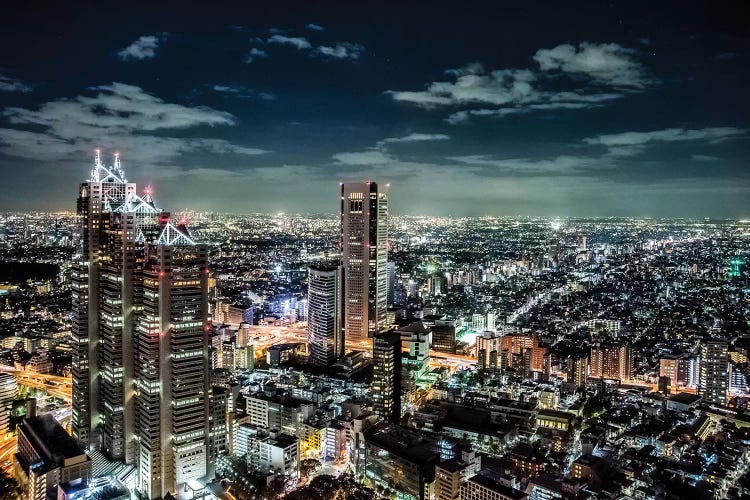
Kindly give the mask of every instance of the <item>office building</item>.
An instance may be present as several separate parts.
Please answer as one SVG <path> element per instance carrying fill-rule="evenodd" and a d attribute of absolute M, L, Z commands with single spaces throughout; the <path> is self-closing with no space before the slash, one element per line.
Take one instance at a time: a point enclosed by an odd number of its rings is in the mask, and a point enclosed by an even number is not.
<path fill-rule="evenodd" d="M 388 213 L 387 196 L 374 181 L 360 183 L 345 183 L 341 185 L 341 229 L 342 261 L 344 276 L 344 317 L 345 339 L 350 340 L 361 340 L 369 338 L 386 328 L 387 290 L 387 233 Z"/>
<path fill-rule="evenodd" d="M 90 479 L 92 467 L 91 460 L 76 442 L 58 423 L 50 413 L 44 415 L 27 417 L 18 428 L 18 443 L 15 458 L 16 477 L 24 490 L 24 498 L 31 500 L 44 500 L 58 498 L 58 488 L 62 483 L 75 484 L 85 484 Z"/>
<path fill-rule="evenodd" d="M 341 300 L 341 268 L 337 266 L 319 266 L 309 268 L 308 273 L 308 327 L 307 325 L 309 359 L 314 365 L 326 367 L 335 363 L 344 354 L 344 337 L 341 322 L 342 313 Z"/>
<path fill-rule="evenodd" d="M 90 178 L 80 185 L 77 203 L 77 212 L 81 219 L 81 230 L 82 246 L 73 261 L 71 280 L 73 318 L 71 331 L 73 348 L 72 382 L 72 434 L 82 446 L 89 446 L 95 437 L 94 432 L 98 430 L 100 419 L 100 365 L 99 361 L 100 297 L 100 276 L 101 256 L 107 253 L 107 238 L 103 228 L 104 222 L 108 219 L 113 205 L 122 205 L 127 197 L 136 194 L 136 185 L 125 180 L 118 156 L 110 168 L 105 167 L 97 150 Z M 110 313 L 104 319 L 119 328 L 121 315 Z M 112 453 L 122 454 L 122 443 L 118 443 L 118 449 Z M 110 387 L 115 384 L 115 380 L 108 381 Z M 119 366 L 120 371 L 124 374 L 124 366 Z M 116 426 L 123 426 L 122 422 L 118 421 Z M 120 304 L 111 304 L 113 308 Z M 104 260 L 112 261 L 114 257 Z M 116 404 L 117 408 L 124 405 Z"/>
<path fill-rule="evenodd" d="M 138 489 L 145 498 L 160 498 L 207 474 L 209 426 L 208 315 L 207 247 L 195 243 L 185 225 L 175 226 L 168 222 L 155 243 L 147 245 L 142 284 L 143 306 L 138 318 L 136 354 L 138 396 L 136 400 L 137 431 L 140 448 L 138 460 L 139 484 Z"/>
<path fill-rule="evenodd" d="M 456 334 L 461 323 L 455 319 L 437 319 L 432 327 L 432 349 L 439 352 L 454 354 L 456 353 Z"/>
<path fill-rule="evenodd" d="M 700 367 L 699 394 L 706 402 L 713 404 L 722 405 L 726 404 L 728 385 L 728 342 L 713 340 L 703 342 L 701 346 Z"/>
<path fill-rule="evenodd" d="M 392 422 L 399 422 L 401 413 L 401 380 L 402 366 L 401 337 L 398 332 L 392 331 L 376 335 L 373 340 L 373 370 L 372 393 L 373 404 L 375 413 L 385 420 Z"/>

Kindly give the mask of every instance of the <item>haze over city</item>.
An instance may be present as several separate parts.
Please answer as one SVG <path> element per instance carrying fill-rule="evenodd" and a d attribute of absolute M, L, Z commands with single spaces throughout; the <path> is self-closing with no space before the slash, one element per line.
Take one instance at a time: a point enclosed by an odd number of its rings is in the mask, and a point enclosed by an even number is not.
<path fill-rule="evenodd" d="M 3 6 L 0 28 L 0 498 L 18 500 L 737 500 L 750 498 L 750 179 L 749 11 L 741 3 L 567 2 L 148 2 L 134 1 L 119 5 L 53 2 Z"/>
<path fill-rule="evenodd" d="M 700 3 L 657 5 L 646 2 L 577 2 L 569 4 L 481 2 L 459 7 L 449 2 L 352 3 L 215 5 L 133 2 L 116 6 L 91 4 L 80 10 L 52 2 L 43 9 L 15 5 L 4 10 L 0 35 L 0 160 L 4 181 L 0 189 L 0 209 L 70 210 L 70 193 L 61 184 L 77 177 L 79 166 L 99 146 L 107 158 L 119 150 L 131 180 L 150 185 L 170 205 L 212 211 L 333 213 L 331 202 L 339 181 L 375 179 L 391 183 L 400 194 L 390 209 L 400 214 L 481 215 L 746 217 L 750 184 L 747 160 L 750 147 L 747 16 L 739 3 L 716 6 Z M 166 188 L 178 181 L 181 191 Z"/>

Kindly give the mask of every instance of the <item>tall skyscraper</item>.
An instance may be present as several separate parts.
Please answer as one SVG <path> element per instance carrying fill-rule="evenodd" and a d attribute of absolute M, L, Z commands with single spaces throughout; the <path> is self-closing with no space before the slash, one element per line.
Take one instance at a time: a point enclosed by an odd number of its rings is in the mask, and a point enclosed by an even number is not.
<path fill-rule="evenodd" d="M 379 189 L 376 182 L 363 182 L 341 184 L 341 226 L 342 260 L 344 276 L 344 307 L 345 335 L 347 339 L 367 339 L 386 328 L 387 292 L 387 220 L 388 214 L 387 195 Z"/>
<path fill-rule="evenodd" d="M 74 262 L 72 277 L 73 327 L 73 392 L 72 435 L 84 447 L 97 447 L 110 460 L 138 465 L 140 488 L 146 498 L 161 498 L 186 481 L 206 475 L 208 410 L 207 391 L 208 373 L 206 248 L 194 243 L 184 226 L 176 227 L 169 222 L 169 215 L 156 207 L 149 192 L 138 196 L 135 184 L 126 182 L 117 154 L 111 168 L 103 166 L 98 150 L 90 178 L 80 185 L 78 203 L 83 245 Z M 144 467 L 144 462 L 158 462 L 158 466 Z M 154 469 L 159 480 L 154 484 Z M 156 342 L 150 337 L 156 330 Z"/>
<path fill-rule="evenodd" d="M 136 184 L 127 182 L 122 171 L 118 155 L 110 168 L 105 167 L 97 150 L 90 178 L 80 185 L 76 211 L 81 219 L 82 246 L 74 261 L 72 272 L 72 304 L 74 313 L 72 327 L 73 354 L 72 373 L 72 434 L 84 448 L 96 440 L 101 421 L 101 409 L 107 404 L 105 417 L 106 431 L 116 432 L 115 428 L 125 427 L 124 385 L 126 374 L 132 366 L 126 367 L 119 356 L 110 357 L 111 342 L 121 343 L 125 319 L 122 313 L 124 305 L 119 297 L 111 297 L 124 291 L 127 295 L 129 286 L 121 283 L 122 289 L 117 292 L 117 268 L 122 267 L 121 256 L 114 253 L 122 250 L 121 242 L 112 241 L 112 209 L 125 203 L 125 199 L 136 194 Z M 124 442 L 115 442 L 110 435 L 102 448 L 105 453 L 115 458 L 124 458 Z M 106 299 L 102 298 L 100 290 L 102 266 L 106 266 L 105 278 L 110 285 L 105 286 Z M 99 307 L 104 301 L 108 309 L 102 314 Z M 128 243 L 124 252 L 134 252 Z M 100 358 L 100 349 L 103 345 L 106 350 Z M 102 374 L 102 363 L 108 368 Z M 111 404 L 117 398 L 119 403 Z M 100 345 L 102 334 L 105 338 Z M 105 386 L 102 394 L 101 383 Z"/>
<path fill-rule="evenodd" d="M 723 405 L 726 404 L 728 384 L 728 342 L 712 340 L 702 342 L 701 349 L 700 366 L 699 389 L 699 393 L 704 400 L 710 403 Z"/>
<path fill-rule="evenodd" d="M 194 243 L 186 228 L 168 223 L 155 243 L 147 245 L 142 284 L 143 304 L 137 323 L 137 342 L 135 352 L 137 363 L 136 383 L 138 390 L 136 401 L 137 431 L 140 448 L 138 464 L 139 490 L 146 498 L 162 498 L 168 493 L 174 494 L 186 483 L 207 474 L 209 426 L 208 287 L 207 246 Z"/>
<path fill-rule="evenodd" d="M 391 331 L 378 334 L 373 338 L 373 376 L 372 387 L 374 411 L 382 418 L 391 422 L 399 422 L 401 410 L 401 384 L 402 362 L 401 338 L 399 332 Z"/>
<path fill-rule="evenodd" d="M 336 362 L 344 353 L 344 339 L 341 321 L 343 312 L 341 305 L 342 300 L 341 281 L 342 272 L 340 266 L 315 266 L 308 269 L 308 350 L 312 363 L 319 366 L 329 366 Z"/>

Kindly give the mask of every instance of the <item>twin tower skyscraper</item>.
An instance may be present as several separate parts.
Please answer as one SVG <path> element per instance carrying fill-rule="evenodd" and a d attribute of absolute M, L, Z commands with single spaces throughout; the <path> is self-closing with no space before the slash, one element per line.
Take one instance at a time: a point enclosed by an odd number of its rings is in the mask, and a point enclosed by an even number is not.
<path fill-rule="evenodd" d="M 97 447 L 106 458 L 135 466 L 137 473 L 137 489 L 143 498 L 162 498 L 210 472 L 209 408 L 208 289 L 207 247 L 196 243 L 183 222 L 173 223 L 169 213 L 158 208 L 147 189 L 139 196 L 135 184 L 126 180 L 117 154 L 111 167 L 104 167 L 98 151 L 89 179 L 80 184 L 77 209 L 81 222 L 82 245 L 72 267 L 73 339 L 73 387 L 72 434 L 83 447 Z"/>
<path fill-rule="evenodd" d="M 341 183 L 340 216 L 340 239 L 342 259 L 340 265 L 313 266 L 309 270 L 308 305 L 308 347 L 311 361 L 318 366 L 330 366 L 343 355 L 345 339 L 351 341 L 365 341 L 386 329 L 387 289 L 388 195 L 374 182 Z"/>

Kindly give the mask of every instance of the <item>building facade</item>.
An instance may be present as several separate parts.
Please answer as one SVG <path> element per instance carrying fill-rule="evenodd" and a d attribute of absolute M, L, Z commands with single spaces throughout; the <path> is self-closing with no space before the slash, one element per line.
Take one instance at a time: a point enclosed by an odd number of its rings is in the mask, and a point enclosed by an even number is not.
<path fill-rule="evenodd" d="M 341 268 L 337 266 L 319 266 L 308 268 L 308 351 L 311 362 L 318 366 L 329 366 L 335 363 L 344 353 L 344 337 L 341 322 L 342 312 L 341 301 L 342 297 L 341 288 Z"/>
<path fill-rule="evenodd" d="M 401 384 L 402 364 L 401 337 L 398 332 L 393 331 L 376 335 L 373 340 L 373 370 L 372 393 L 373 404 L 375 413 L 385 420 L 392 422 L 399 422 L 401 413 Z"/>
<path fill-rule="evenodd" d="M 699 394 L 705 401 L 714 404 L 722 405 L 726 404 L 728 385 L 728 342 L 713 340 L 702 342 L 701 348 Z"/>
<path fill-rule="evenodd" d="M 342 261 L 344 277 L 344 318 L 345 338 L 355 340 L 369 339 L 386 328 L 387 292 L 387 237 L 388 209 L 387 196 L 375 182 L 341 184 L 341 231 Z"/>

